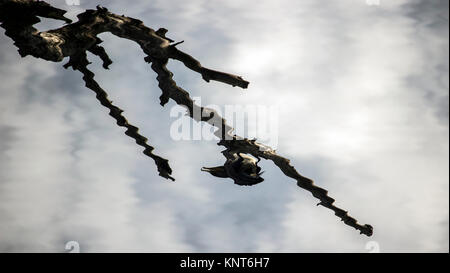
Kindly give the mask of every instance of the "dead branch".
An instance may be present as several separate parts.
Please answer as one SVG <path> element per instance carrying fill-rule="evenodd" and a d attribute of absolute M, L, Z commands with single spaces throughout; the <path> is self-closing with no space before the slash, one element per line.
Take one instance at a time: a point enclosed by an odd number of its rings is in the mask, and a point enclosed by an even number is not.
<path fill-rule="evenodd" d="M 215 110 L 201 107 L 195 104 L 187 91 L 178 86 L 173 79 L 173 75 L 166 66 L 169 59 L 180 61 L 188 68 L 200 74 L 205 81 L 213 80 L 247 89 L 249 82 L 239 76 L 210 69 L 204 67 L 194 58 L 176 48 L 177 43 L 166 37 L 167 30 L 162 28 L 156 31 L 144 25 L 142 21 L 132 18 L 111 13 L 105 8 L 98 6 L 96 10 L 88 10 L 78 15 L 78 21 L 74 23 L 64 16 L 65 11 L 55 8 L 43 1 L 21 0 L 0 0 L 0 21 L 6 35 L 13 39 L 19 53 L 23 57 L 29 55 L 58 63 L 68 56 L 70 61 L 63 67 L 70 67 L 81 72 L 87 88 L 95 92 L 99 102 L 110 110 L 109 114 L 115 119 L 117 124 L 127 129 L 125 134 L 134 139 L 136 143 L 144 148 L 143 153 L 154 160 L 161 177 L 174 180 L 171 176 L 172 172 L 167 160 L 153 153 L 154 148 L 147 143 L 147 138 L 139 134 L 137 127 L 130 124 L 122 114 L 123 110 L 112 104 L 106 93 L 94 79 L 94 73 L 87 68 L 89 64 L 86 55 L 87 50 L 103 60 L 103 66 L 106 70 L 112 62 L 103 47 L 99 45 L 102 41 L 96 35 L 106 32 L 138 43 L 146 55 L 145 60 L 157 74 L 157 80 L 161 89 L 160 104 L 163 106 L 171 99 L 188 110 L 190 117 L 198 121 L 207 122 L 218 129 L 214 134 L 221 139 L 218 144 L 227 148 L 222 152 L 227 160 L 223 166 L 202 169 L 218 177 L 230 177 L 238 185 L 253 185 L 264 181 L 260 176 L 260 168 L 257 164 L 261 157 L 272 162 L 287 176 L 296 180 L 298 186 L 310 192 L 316 198 L 320 200 L 318 204 L 330 209 L 346 224 L 369 236 L 374 232 L 371 225 L 361 225 L 345 211 L 333 205 L 335 200 L 329 196 L 326 190 L 314 185 L 312 180 L 299 174 L 286 158 L 277 155 L 275 151 L 253 140 L 249 140 L 231 134 L 232 129 Z M 66 25 L 56 29 L 44 32 L 40 32 L 32 26 L 41 20 L 37 16 L 65 21 Z M 197 111 L 207 114 L 199 117 L 193 115 Z M 245 155 L 250 155 L 259 160 L 256 161 Z"/>

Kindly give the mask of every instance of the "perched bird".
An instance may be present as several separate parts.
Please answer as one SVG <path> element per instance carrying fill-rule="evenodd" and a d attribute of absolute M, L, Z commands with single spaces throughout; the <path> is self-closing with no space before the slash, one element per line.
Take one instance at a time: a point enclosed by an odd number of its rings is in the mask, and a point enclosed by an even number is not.
<path fill-rule="evenodd" d="M 249 186 L 257 184 L 264 180 L 261 176 L 261 168 L 257 165 L 259 161 L 253 157 L 246 154 L 236 153 L 230 153 L 227 151 L 223 151 L 227 159 L 224 166 L 212 167 L 210 168 L 204 167 L 200 170 L 208 172 L 213 175 L 217 177 L 226 178 L 232 178 L 235 184 L 243 186 Z"/>

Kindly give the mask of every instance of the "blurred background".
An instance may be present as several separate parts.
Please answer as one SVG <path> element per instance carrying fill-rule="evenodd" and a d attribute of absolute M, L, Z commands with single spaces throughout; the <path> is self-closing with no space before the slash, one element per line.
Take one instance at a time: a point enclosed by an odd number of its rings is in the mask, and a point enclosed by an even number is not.
<path fill-rule="evenodd" d="M 64 252 L 67 241 L 77 241 L 81 252 L 141 251 L 146 252 L 369 252 L 368 246 L 376 245 L 381 252 L 449 252 L 449 246 L 449 26 L 448 1 L 427 0 L 394 1 L 356 0 L 208 1 L 204 0 L 102 1 L 46 1 L 68 11 L 67 16 L 75 21 L 77 14 L 97 5 L 105 6 L 112 12 L 140 19 L 150 28 L 168 28 L 167 36 L 177 41 L 186 40 L 178 48 L 200 60 L 206 67 L 243 76 L 251 85 L 245 90 L 215 82 L 205 83 L 198 74 L 173 61 L 168 66 L 178 84 L 203 101 L 202 105 L 258 105 L 279 108 L 277 153 L 289 158 L 298 171 L 329 191 L 338 206 L 346 210 L 362 224 L 368 223 L 374 227 L 374 235 L 369 238 L 342 223 L 330 210 L 316 206 L 317 200 L 286 177 L 270 162 L 262 161 L 264 182 L 253 187 L 238 187 L 229 179 L 220 179 L 200 171 L 200 167 L 221 165 L 225 161 L 215 141 L 177 141 L 171 138 L 170 128 L 175 119 L 170 114 L 174 101 L 160 107 L 156 75 L 144 61 L 144 55 L 137 44 L 106 33 L 99 36 L 113 63 L 107 72 L 95 56 L 88 55 L 97 80 L 132 124 L 137 125 L 160 156 L 169 159 L 176 181 L 171 183 L 157 175 L 156 166 L 114 121 L 97 101 L 93 92 L 84 87 L 80 72 L 62 69 L 62 63 L 53 63 L 31 57 L 21 58 L 11 39 L 0 29 L 0 252 Z M 44 18 L 36 27 L 42 31 L 62 26 L 61 22 Z"/>

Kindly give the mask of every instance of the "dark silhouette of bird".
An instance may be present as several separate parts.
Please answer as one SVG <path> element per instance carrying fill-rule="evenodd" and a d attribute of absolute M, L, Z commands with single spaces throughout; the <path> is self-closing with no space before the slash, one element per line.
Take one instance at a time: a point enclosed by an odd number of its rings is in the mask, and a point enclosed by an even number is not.
<path fill-rule="evenodd" d="M 227 153 L 225 150 L 224 154 L 226 155 L 227 159 L 224 166 L 220 166 L 208 168 L 209 167 L 204 167 L 200 170 L 208 172 L 213 175 L 217 177 L 226 178 L 232 178 L 235 184 L 243 186 L 249 186 L 257 184 L 265 180 L 261 176 L 261 168 L 257 165 L 260 160 L 246 154 L 236 153 Z"/>

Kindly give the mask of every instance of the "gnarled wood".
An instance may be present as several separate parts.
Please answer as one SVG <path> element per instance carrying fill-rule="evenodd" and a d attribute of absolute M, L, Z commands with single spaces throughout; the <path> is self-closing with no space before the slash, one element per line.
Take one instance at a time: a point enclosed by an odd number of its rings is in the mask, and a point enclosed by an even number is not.
<path fill-rule="evenodd" d="M 214 175 L 221 177 L 231 177 L 238 185 L 251 185 L 262 182 L 257 163 L 247 157 L 243 158 L 240 154 L 247 154 L 259 159 L 271 160 L 287 176 L 296 180 L 298 186 L 310 192 L 316 198 L 320 200 L 318 204 L 330 209 L 346 224 L 368 236 L 372 236 L 373 228 L 369 225 L 361 225 L 345 211 L 333 205 L 335 200 L 329 196 L 326 190 L 314 185 L 312 180 L 299 174 L 286 158 L 279 156 L 272 149 L 256 142 L 231 134 L 232 129 L 215 110 L 201 107 L 195 104 L 188 92 L 177 85 L 173 78 L 173 74 L 167 68 L 167 62 L 171 59 L 180 61 L 188 68 L 200 74 L 205 81 L 213 80 L 247 89 L 249 82 L 239 76 L 210 69 L 204 67 L 193 57 L 177 49 L 174 41 L 166 37 L 167 30 L 162 28 L 156 31 L 146 26 L 139 20 L 111 13 L 105 8 L 99 7 L 95 10 L 88 10 L 78 15 L 78 21 L 74 23 L 64 16 L 65 11 L 51 6 L 43 1 L 21 0 L 0 0 L 0 25 L 6 30 L 5 34 L 13 39 L 22 57 L 29 55 L 58 63 L 65 57 L 70 57 L 69 62 L 63 67 L 80 71 L 87 87 L 96 93 L 96 97 L 103 106 L 107 107 L 118 125 L 127 128 L 125 134 L 134 139 L 138 145 L 144 147 L 143 153 L 154 160 L 160 176 L 174 180 L 171 176 L 172 172 L 167 160 L 153 153 L 154 148 L 147 143 L 147 138 L 139 134 L 138 128 L 130 124 L 122 114 L 123 111 L 108 100 L 107 94 L 94 79 L 94 73 L 87 68 L 89 64 L 86 55 L 87 50 L 102 59 L 105 70 L 112 62 L 104 49 L 99 45 L 102 41 L 96 36 L 101 33 L 109 32 L 119 37 L 131 40 L 139 44 L 146 55 L 145 60 L 157 74 L 157 80 L 162 91 L 159 103 L 163 106 L 171 99 L 187 109 L 191 118 L 209 123 L 218 129 L 214 134 L 220 138 L 218 145 L 226 147 L 223 153 L 227 161 L 223 166 L 203 169 Z M 37 16 L 65 21 L 67 25 L 41 33 L 32 26 L 41 20 Z M 192 113 L 208 113 L 198 117 Z"/>

